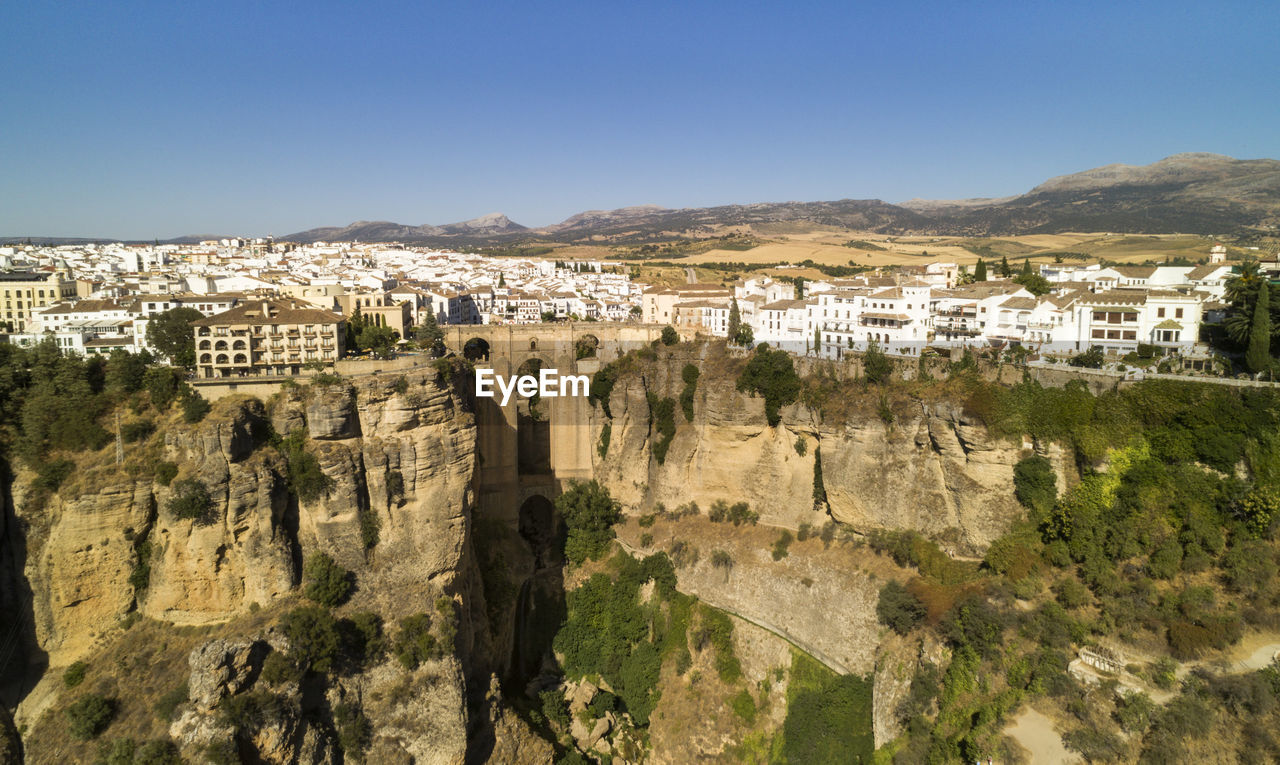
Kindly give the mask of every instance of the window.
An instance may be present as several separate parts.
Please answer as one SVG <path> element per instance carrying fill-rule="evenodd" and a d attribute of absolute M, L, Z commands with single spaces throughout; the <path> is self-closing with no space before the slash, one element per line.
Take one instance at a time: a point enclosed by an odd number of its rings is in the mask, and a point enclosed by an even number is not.
<path fill-rule="evenodd" d="M 1182 308 L 1178 308 L 1176 309 L 1175 310 L 1175 318 L 1179 319 L 1183 318 L 1183 310 Z"/>
<path fill-rule="evenodd" d="M 1163 306 L 1157 309 L 1157 318 L 1164 318 L 1166 314 L 1166 310 Z"/>
<path fill-rule="evenodd" d="M 1128 340 L 1136 340 L 1136 332 L 1131 330 L 1127 330 L 1123 332 L 1123 339 Z"/>

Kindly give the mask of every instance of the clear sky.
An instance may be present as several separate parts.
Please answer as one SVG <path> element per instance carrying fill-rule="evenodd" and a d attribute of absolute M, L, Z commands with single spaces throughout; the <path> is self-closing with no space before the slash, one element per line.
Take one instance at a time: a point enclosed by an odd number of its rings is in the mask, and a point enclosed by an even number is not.
<path fill-rule="evenodd" d="M 275 235 L 362 219 L 441 224 L 500 210 L 527 226 L 550 224 L 579 211 L 651 203 L 674 207 L 785 200 L 948 198 L 1018 194 L 1051 176 L 1114 162 L 1144 164 L 1182 151 L 1211 151 L 1244 158 L 1280 157 L 1280 1 L 1049 2 L 1045 0 L 938 2 L 652 2 L 615 0 L 518 2 L 133 1 L 7 0 L 0 4 L 0 234 L 164 238 L 193 233 Z"/>

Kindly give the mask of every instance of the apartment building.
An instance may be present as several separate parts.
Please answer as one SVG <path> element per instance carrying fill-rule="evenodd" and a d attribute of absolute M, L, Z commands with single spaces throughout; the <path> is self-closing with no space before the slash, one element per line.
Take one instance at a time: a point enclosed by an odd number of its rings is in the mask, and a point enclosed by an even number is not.
<path fill-rule="evenodd" d="M 1105 292 L 1082 296 L 1075 304 L 1076 337 L 1074 350 L 1083 350 L 1096 345 L 1111 353 L 1124 354 L 1135 350 L 1138 344 L 1150 344 L 1181 351 L 1189 350 L 1196 343 L 1204 302 L 1201 295 L 1164 290 L 1115 289 Z"/>
<path fill-rule="evenodd" d="M 76 298 L 76 283 L 66 272 L 60 271 L 49 272 L 35 271 L 0 272 L 0 298 L 3 302 L 0 317 L 0 326 L 11 332 L 21 333 L 26 331 L 28 323 L 33 321 L 35 312 L 62 301 Z"/>
<path fill-rule="evenodd" d="M 308 362 L 332 363 L 343 356 L 346 322 L 343 316 L 294 301 L 278 300 L 263 300 L 243 303 L 228 311 L 192 323 L 196 346 L 198 376 L 203 379 L 265 375 L 297 375 Z"/>

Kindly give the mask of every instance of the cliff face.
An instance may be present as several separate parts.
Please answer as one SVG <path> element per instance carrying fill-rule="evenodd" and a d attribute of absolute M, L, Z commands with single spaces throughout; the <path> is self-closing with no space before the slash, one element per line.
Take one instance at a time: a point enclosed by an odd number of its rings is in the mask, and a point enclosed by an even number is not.
<path fill-rule="evenodd" d="M 1031 445 L 993 439 L 979 422 L 968 419 L 956 405 L 906 400 L 891 402 L 892 424 L 873 409 L 826 418 L 798 403 L 783 409 L 779 426 L 767 426 L 763 399 L 736 391 L 733 376 L 700 379 L 695 396 L 693 421 L 687 422 L 677 406 L 675 434 L 662 465 L 652 458 L 656 427 L 651 429 L 649 395 L 676 398 L 684 386 L 678 375 L 682 360 L 651 364 L 618 380 L 610 400 L 611 421 L 597 408 L 593 428 L 597 441 L 606 422 L 611 430 L 608 453 L 596 463 L 596 475 L 627 508 L 661 502 L 670 509 L 694 500 L 705 513 L 713 501 L 748 502 L 763 524 L 795 528 L 804 523 L 819 526 L 830 517 L 863 532 L 878 528 L 915 529 L 958 553 L 979 554 L 1023 512 L 1013 495 L 1013 467 Z M 820 458 L 828 506 L 814 504 L 814 460 Z M 1062 475 L 1062 452 L 1052 447 L 1045 452 Z"/>
<path fill-rule="evenodd" d="M 391 379 L 370 378 L 328 388 L 286 390 L 268 405 L 246 398 L 222 399 L 204 421 L 194 426 L 171 420 L 150 445 L 162 461 L 176 463 L 177 475 L 169 485 L 123 470 L 98 471 L 110 480 L 82 480 L 39 503 L 31 501 L 30 476 L 20 472 L 13 493 L 17 516 L 27 528 L 25 578 L 31 584 L 36 640 L 51 668 L 19 708 L 19 720 L 34 721 L 44 709 L 60 704 L 60 668 L 105 648 L 125 633 L 121 621 L 135 606 L 140 615 L 174 625 L 215 625 L 242 618 L 261 609 L 286 608 L 296 600 L 302 559 L 316 550 L 326 552 L 355 575 L 357 586 L 348 609 L 380 613 L 390 632 L 404 615 L 432 610 L 438 596 L 454 599 L 459 614 L 457 656 L 430 669 L 407 674 L 393 659 L 341 683 L 337 692 L 372 699 L 397 697 L 401 700 L 364 705 L 378 733 L 377 750 L 389 758 L 412 757 L 414 762 L 455 762 L 464 757 L 469 724 L 463 666 L 487 680 L 484 611 L 467 554 L 475 444 L 474 420 L 432 371 Z M 289 468 L 282 451 L 269 444 L 270 425 L 281 435 L 302 427 L 331 488 L 314 502 L 300 502 L 289 492 Z M 202 482 L 212 499 L 212 509 L 202 521 L 174 517 L 169 502 L 188 478 Z M 429 705 L 390 691 L 412 681 L 433 688 Z M 32 740 L 29 761 L 42 761 L 38 742 Z"/>

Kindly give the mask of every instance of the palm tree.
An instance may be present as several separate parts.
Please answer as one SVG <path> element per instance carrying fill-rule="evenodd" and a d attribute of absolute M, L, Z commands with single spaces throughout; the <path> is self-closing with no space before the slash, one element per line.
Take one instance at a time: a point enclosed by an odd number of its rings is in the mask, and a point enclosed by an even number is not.
<path fill-rule="evenodd" d="M 1234 342 L 1243 345 L 1247 343 L 1253 323 L 1254 306 L 1257 301 L 1260 285 L 1270 285 L 1265 275 L 1261 273 L 1258 262 L 1250 260 L 1242 263 L 1239 267 L 1239 273 L 1226 283 L 1225 300 L 1229 307 L 1224 323 L 1224 328 L 1227 334 Z M 1276 311 L 1275 300 L 1268 300 L 1268 307 L 1271 312 Z M 1272 320 L 1272 330 L 1276 328 Z"/>

